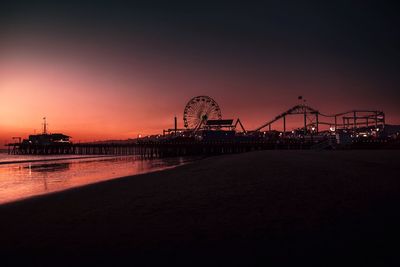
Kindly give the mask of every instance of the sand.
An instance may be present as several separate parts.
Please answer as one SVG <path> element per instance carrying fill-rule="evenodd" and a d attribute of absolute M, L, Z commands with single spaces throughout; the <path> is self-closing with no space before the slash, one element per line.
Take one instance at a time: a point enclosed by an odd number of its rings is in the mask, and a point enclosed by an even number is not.
<path fill-rule="evenodd" d="M 313 265 L 335 266 L 340 265 L 363 266 L 368 263 L 381 266 L 400 263 L 397 257 L 400 237 L 400 217 L 399 213 L 400 195 L 400 151 L 263 151 L 212 157 L 164 171 L 122 178 L 0 206 L 0 244 L 1 264 L 58 265 L 73 266 L 86 265 L 156 264 L 167 265 L 263 265 L 269 263 L 275 265 Z"/>

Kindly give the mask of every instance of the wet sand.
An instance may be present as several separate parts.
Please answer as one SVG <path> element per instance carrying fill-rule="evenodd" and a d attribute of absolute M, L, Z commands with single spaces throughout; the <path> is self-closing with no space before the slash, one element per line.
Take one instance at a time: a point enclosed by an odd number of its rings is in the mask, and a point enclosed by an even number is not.
<path fill-rule="evenodd" d="M 398 263 L 398 246 L 400 238 L 400 151 L 261 151 L 208 158 L 169 170 L 113 180 L 0 206 L 0 253 L 2 266 L 13 264 L 46 265 L 112 265 L 131 264 L 234 265 L 264 265 L 271 262 L 275 265 L 314 265 L 335 266 L 339 265 L 364 266 L 371 263 L 380 266 Z"/>
<path fill-rule="evenodd" d="M 68 160 L 83 159 L 102 158 L 112 158 L 116 156 L 110 155 L 94 155 L 92 156 L 85 156 L 63 157 L 51 158 L 33 159 L 32 158 L 24 160 L 22 159 L 9 160 L 1 161 L 0 159 L 0 165 L 10 164 L 21 163 L 33 163 L 40 162 L 59 161 Z"/>

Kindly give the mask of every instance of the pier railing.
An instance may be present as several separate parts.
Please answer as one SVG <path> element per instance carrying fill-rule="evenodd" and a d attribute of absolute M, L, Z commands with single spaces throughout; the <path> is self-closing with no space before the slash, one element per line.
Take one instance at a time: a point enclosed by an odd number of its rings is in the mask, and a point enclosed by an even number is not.
<path fill-rule="evenodd" d="M 128 143 L 65 143 L 44 145 L 16 143 L 8 144 L 8 154 L 36 155 L 66 154 L 79 155 L 137 155 L 145 157 L 168 157 L 172 156 L 205 155 L 239 153 L 257 150 L 292 149 L 296 150 L 303 149 L 326 148 L 333 149 L 341 147 L 330 143 L 330 146 L 324 146 L 326 140 L 315 141 L 294 139 L 285 139 L 271 140 L 254 140 L 213 140 L 209 141 L 185 140 L 174 140 L 144 141 Z M 400 142 L 392 142 L 385 140 L 363 140 L 354 142 L 349 146 L 345 148 L 369 149 L 395 148 L 400 149 Z"/>

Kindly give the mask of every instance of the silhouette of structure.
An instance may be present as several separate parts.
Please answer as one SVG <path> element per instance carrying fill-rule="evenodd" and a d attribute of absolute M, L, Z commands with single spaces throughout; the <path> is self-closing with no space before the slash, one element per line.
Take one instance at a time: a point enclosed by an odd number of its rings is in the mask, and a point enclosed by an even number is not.
<path fill-rule="evenodd" d="M 307 105 L 301 96 L 302 103 L 291 108 L 251 131 L 247 131 L 238 118 L 234 124 L 232 119 L 222 119 L 221 109 L 215 100 L 207 96 L 198 96 L 191 99 L 185 107 L 183 115 L 184 129 L 179 129 L 176 115 L 174 119 L 174 124 L 172 129 L 163 130 L 163 135 L 156 135 L 138 138 L 125 141 L 113 142 L 82 143 L 74 144 L 70 141 L 70 137 L 60 133 L 48 134 L 46 120 L 44 116 L 43 134 L 32 135 L 22 141 L 20 137 L 14 137 L 19 142 L 7 144 L 9 154 L 55 154 L 138 155 L 144 157 L 158 157 L 196 155 L 208 155 L 230 153 L 237 153 L 255 150 L 270 149 L 322 149 L 345 148 L 400 148 L 400 130 L 391 126 L 389 131 L 385 128 L 385 112 L 376 110 L 353 110 L 331 115 L 327 115 Z M 303 126 L 295 131 L 288 131 L 286 123 L 286 117 L 300 115 Z M 281 123 L 283 131 L 276 131 L 271 127 Z M 322 126 L 330 128 L 327 130 L 321 130 Z"/>
<path fill-rule="evenodd" d="M 328 125 L 332 131 L 343 130 L 355 130 L 362 127 L 373 127 L 377 128 L 380 127 L 384 128 L 385 124 L 385 115 L 383 111 L 373 110 L 353 110 L 341 113 L 330 115 L 324 114 L 313 108 L 304 104 L 302 105 L 297 105 L 280 114 L 273 119 L 255 129 L 253 132 L 258 132 L 268 127 L 268 131 L 272 131 L 272 125 L 282 120 L 283 126 L 283 133 L 286 134 L 286 117 L 292 115 L 303 115 L 303 128 L 304 134 L 307 134 L 310 128 L 317 133 L 318 133 L 321 125 Z M 325 118 L 325 121 L 320 120 Z M 342 123 L 339 122 L 341 118 Z"/>
<path fill-rule="evenodd" d="M 43 117 L 43 122 L 44 120 L 43 125 L 43 133 L 44 135 L 47 134 L 47 125 L 48 125 L 46 121 L 46 117 Z"/>
<path fill-rule="evenodd" d="M 202 124 L 203 126 L 207 120 L 221 120 L 222 118 L 221 111 L 219 106 L 215 100 L 208 96 L 198 96 L 193 98 L 189 101 L 185 107 L 183 114 L 184 128 L 189 129 L 196 130 L 201 128 Z"/>

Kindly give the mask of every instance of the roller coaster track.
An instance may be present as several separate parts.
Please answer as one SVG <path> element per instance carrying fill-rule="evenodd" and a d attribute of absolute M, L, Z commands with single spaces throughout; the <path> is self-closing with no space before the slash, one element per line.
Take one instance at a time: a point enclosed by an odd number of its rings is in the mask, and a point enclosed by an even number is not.
<path fill-rule="evenodd" d="M 384 127 L 385 121 L 385 114 L 383 111 L 375 110 L 365 110 L 367 109 L 352 110 L 335 114 L 324 114 L 313 108 L 306 105 L 297 105 L 280 114 L 273 119 L 265 123 L 251 132 L 258 132 L 267 127 L 271 130 L 271 125 L 276 122 L 282 119 L 283 123 L 284 132 L 286 132 L 286 116 L 299 114 L 304 116 L 304 131 L 307 132 L 307 127 L 314 126 L 316 127 L 316 131 L 318 132 L 319 125 L 326 125 L 333 126 L 337 129 L 341 128 L 346 129 L 351 128 L 355 129 L 359 126 L 374 126 L 383 125 Z M 320 117 L 333 118 L 335 122 L 330 122 L 320 121 Z M 342 123 L 338 123 L 337 118 L 342 118 Z M 315 118 L 315 123 L 312 118 L 310 120 L 310 115 Z M 307 119 L 312 121 L 311 123 L 307 123 Z"/>

